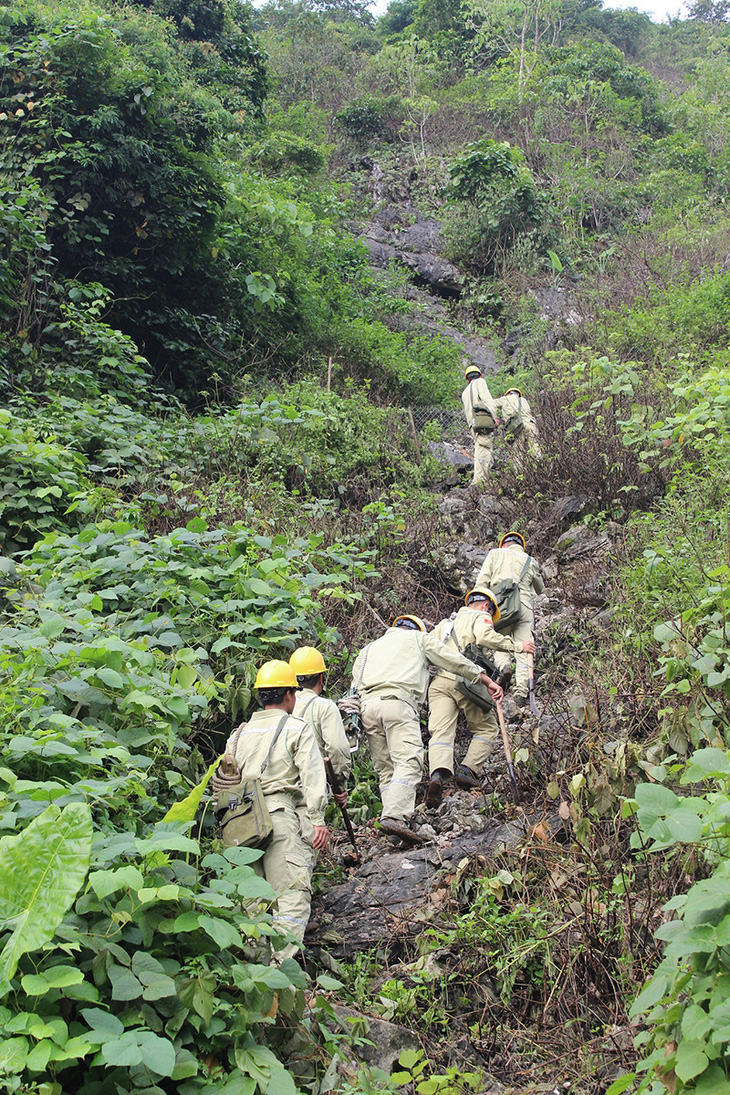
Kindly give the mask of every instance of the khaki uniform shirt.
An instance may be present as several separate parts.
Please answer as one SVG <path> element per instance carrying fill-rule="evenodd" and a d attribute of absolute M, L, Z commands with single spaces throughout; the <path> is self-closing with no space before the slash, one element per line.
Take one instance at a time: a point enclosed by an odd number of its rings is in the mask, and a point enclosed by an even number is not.
<path fill-rule="evenodd" d="M 522 649 L 522 644 L 505 635 L 498 633 L 494 628 L 490 614 L 486 611 L 464 606 L 459 611 L 454 621 L 442 620 L 431 633 L 448 647 L 464 651 L 469 644 L 473 644 L 486 654 L 493 650 L 508 652 L 514 652 Z M 456 680 L 456 674 L 445 672 L 441 675 Z"/>
<path fill-rule="evenodd" d="M 519 545 L 512 544 L 505 547 L 490 550 L 478 574 L 475 587 L 492 587 L 495 582 L 505 579 L 512 579 L 517 581 L 528 557 Z M 523 607 L 531 609 L 535 595 L 543 592 L 544 584 L 538 563 L 532 558 L 520 583 L 520 597 Z"/>
<path fill-rule="evenodd" d="M 327 803 L 326 777 L 323 760 L 311 724 L 293 716 L 286 716 L 287 720 L 282 728 L 268 764 L 261 778 L 262 789 L 265 796 L 286 795 L 297 807 L 305 806 L 314 826 L 324 825 L 324 814 Z M 257 711 L 247 723 L 241 725 L 233 754 L 244 779 L 257 778 L 266 759 L 277 727 L 285 712 L 277 707 Z M 232 740 L 239 731 L 234 731 L 227 743 L 226 752 L 232 752 Z"/>
<path fill-rule="evenodd" d="M 429 681 L 429 666 L 432 665 L 458 675 L 473 683 L 480 681 L 481 670 L 455 650 L 443 643 L 432 634 L 400 628 L 389 628 L 382 637 L 371 643 L 360 652 L 353 668 L 353 685 L 361 692 L 395 696 L 417 706 L 425 702 Z"/>
<path fill-rule="evenodd" d="M 294 715 L 308 722 L 313 728 L 317 742 L 324 756 L 328 757 L 332 763 L 332 767 L 344 790 L 351 769 L 351 756 L 349 744 L 339 710 L 334 702 L 308 688 L 304 688 L 297 693 Z"/>
<path fill-rule="evenodd" d="M 467 423 L 470 429 L 474 428 L 473 404 L 486 407 L 492 414 L 495 420 L 499 417 L 497 407 L 486 382 L 482 377 L 468 383 L 461 393 L 462 402 Z"/>
<path fill-rule="evenodd" d="M 515 393 L 509 393 L 494 400 L 502 425 L 510 433 L 510 421 L 516 416 L 521 416 L 522 421 L 517 427 L 518 431 L 526 425 L 536 426 L 529 402 L 526 398 Z"/>

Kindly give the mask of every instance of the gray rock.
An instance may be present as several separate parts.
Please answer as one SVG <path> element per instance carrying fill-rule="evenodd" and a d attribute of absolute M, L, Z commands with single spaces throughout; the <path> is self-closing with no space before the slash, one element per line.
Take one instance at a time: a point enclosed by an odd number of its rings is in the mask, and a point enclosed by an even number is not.
<path fill-rule="evenodd" d="M 350 1046 L 350 1051 L 354 1057 L 373 1067 L 381 1069 L 389 1075 L 394 1070 L 400 1056 L 406 1049 L 419 1049 L 420 1045 L 418 1038 L 407 1028 L 360 1012 L 346 1006 L 334 1005 L 333 1010 L 343 1032 L 352 1031 L 353 1027 L 367 1027 L 367 1037 L 372 1044 L 363 1044 L 358 1037 L 356 1044 Z"/>
<path fill-rule="evenodd" d="M 439 223 L 433 219 L 416 217 L 415 221 L 401 230 L 393 211 L 389 210 L 386 216 L 384 210 L 365 227 L 362 237 L 368 249 L 371 261 L 375 266 L 386 267 L 393 261 L 399 261 L 437 292 L 450 296 L 458 296 L 463 288 L 464 276 L 459 269 L 440 254 Z"/>
<path fill-rule="evenodd" d="M 469 470 L 473 468 L 473 458 L 468 455 L 460 449 L 447 442 L 436 442 L 431 441 L 427 442 L 427 450 L 445 465 L 459 469 L 465 469 Z"/>
<path fill-rule="evenodd" d="M 429 846 L 407 851 L 384 851 L 379 844 L 375 858 L 365 862 L 349 880 L 316 897 L 313 903 L 313 916 L 307 932 L 306 943 L 312 947 L 323 946 L 337 958 L 348 958 L 360 951 L 384 944 L 395 944 L 399 938 L 413 935 L 420 929 L 430 893 L 437 883 L 446 862 L 459 863 L 464 857 L 480 855 L 489 858 L 503 850 L 516 848 L 523 838 L 525 829 L 523 820 L 502 823 L 486 819 L 487 828 L 483 832 L 458 834 L 453 839 L 441 837 L 437 848 Z"/>
<path fill-rule="evenodd" d="M 589 556 L 593 557 L 606 555 L 611 550 L 612 542 L 607 529 L 597 532 L 585 525 L 574 525 L 561 535 L 556 542 L 555 547 L 560 562 L 570 561 Z"/>
<path fill-rule="evenodd" d="M 474 578 L 486 556 L 486 551 L 474 544 L 468 543 L 456 543 L 452 550 L 441 555 L 438 560 L 439 569 L 448 589 L 458 595 L 463 595 L 473 587 Z"/>
<path fill-rule="evenodd" d="M 587 496 L 577 495 L 561 497 L 550 507 L 544 519 L 545 524 L 549 529 L 562 528 L 574 522 L 576 518 L 591 510 L 591 501 Z"/>

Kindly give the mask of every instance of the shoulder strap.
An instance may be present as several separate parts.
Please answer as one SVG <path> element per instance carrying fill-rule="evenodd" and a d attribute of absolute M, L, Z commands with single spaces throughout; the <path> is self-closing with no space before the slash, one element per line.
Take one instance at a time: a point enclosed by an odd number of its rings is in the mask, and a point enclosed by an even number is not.
<path fill-rule="evenodd" d="M 276 728 L 272 742 L 265 760 L 259 774 L 259 779 L 262 777 L 271 759 L 272 754 L 277 741 L 284 726 L 290 715 L 285 714 L 280 720 Z"/>
<path fill-rule="evenodd" d="M 319 697 L 315 695 L 307 702 L 299 717 L 303 718 L 311 706 Z"/>
<path fill-rule="evenodd" d="M 518 586 L 524 578 L 528 570 L 530 565 L 533 561 L 532 557 L 528 555 L 525 563 L 521 570 L 517 580 Z"/>
<path fill-rule="evenodd" d="M 357 680 L 353 686 L 353 691 L 357 693 L 359 691 L 363 678 L 369 649 L 371 644 L 369 642 L 362 652 L 364 656 Z"/>

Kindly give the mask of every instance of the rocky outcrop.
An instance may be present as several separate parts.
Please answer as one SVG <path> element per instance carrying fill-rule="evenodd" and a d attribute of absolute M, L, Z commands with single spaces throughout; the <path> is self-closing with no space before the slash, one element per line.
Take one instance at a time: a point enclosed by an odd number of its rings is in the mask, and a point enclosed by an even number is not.
<path fill-rule="evenodd" d="M 409 851 L 388 850 L 390 846 L 380 839 L 369 850 L 361 867 L 347 881 L 330 889 L 315 901 L 306 939 L 308 947 L 322 946 L 337 958 L 350 958 L 358 952 L 382 945 L 397 948 L 398 942 L 416 933 L 428 917 L 429 903 L 432 894 L 445 874 L 454 870 L 465 857 L 478 856 L 489 860 L 499 852 L 518 847 L 529 828 L 523 814 L 511 821 L 494 821 L 486 815 L 485 796 L 460 795 L 449 796 L 434 820 L 443 831 L 440 835 L 431 827 L 434 843 Z M 429 832 L 426 825 L 420 832 Z"/>
<path fill-rule="evenodd" d="M 367 246 L 371 261 L 375 266 L 386 267 L 393 261 L 401 262 L 434 291 L 445 296 L 454 297 L 460 294 L 464 281 L 462 272 L 440 254 L 439 229 L 438 222 L 431 218 L 423 218 L 414 210 L 412 214 L 415 218 L 411 224 L 404 223 L 404 211 L 393 209 L 384 209 L 365 228 L 361 236 Z"/>

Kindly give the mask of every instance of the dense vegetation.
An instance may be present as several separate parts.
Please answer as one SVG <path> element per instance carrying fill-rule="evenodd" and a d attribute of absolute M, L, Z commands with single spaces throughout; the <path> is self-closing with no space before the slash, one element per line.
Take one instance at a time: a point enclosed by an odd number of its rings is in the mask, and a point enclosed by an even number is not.
<path fill-rule="evenodd" d="M 636 11 L 608 11 L 590 0 L 395 0 L 378 21 L 356 0 L 277 0 L 256 11 L 236 0 L 20 0 L 0 8 L 0 885 L 0 1089 L 13 1093 L 259 1093 L 480 1090 L 482 1064 L 508 1083 L 571 1079 L 577 1089 L 730 1092 L 730 755 L 729 353 L 730 33 L 726 3 L 697 0 L 688 19 L 657 26 Z M 330 652 L 335 692 L 363 639 L 394 609 L 452 610 L 438 560 L 452 533 L 436 507 L 444 476 L 405 411 L 421 407 L 427 438 L 441 435 L 437 411 L 458 399 L 460 348 L 425 328 L 404 269 L 371 267 L 359 228 L 382 208 L 439 219 L 444 247 L 464 278 L 445 305 L 451 324 L 501 345 L 497 393 L 519 380 L 538 411 L 545 455 L 524 470 L 502 465 L 497 488 L 504 521 L 519 521 L 545 556 L 558 534 L 550 505 L 569 492 L 587 497 L 586 524 L 615 529 L 607 629 L 549 633 L 541 655 L 546 682 L 594 695 L 596 723 L 549 755 L 546 773 L 526 749 L 520 778 L 539 809 L 559 799 L 567 842 L 534 835 L 523 856 L 457 871 L 443 909 L 411 952 L 319 967 L 265 965 L 269 891 L 244 851 L 221 853 L 202 799 L 211 764 L 233 722 L 249 709 L 256 662 L 311 640 Z M 334 997 L 416 1026 L 424 1046 L 392 1079 L 357 1068 L 331 1011 Z M 361 822 L 373 813 L 366 758 L 351 803 Z M 463 1034 L 480 1064 L 450 1057 L 445 1030 Z"/>

